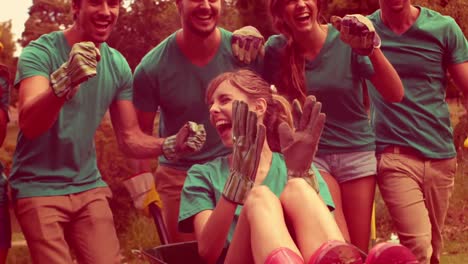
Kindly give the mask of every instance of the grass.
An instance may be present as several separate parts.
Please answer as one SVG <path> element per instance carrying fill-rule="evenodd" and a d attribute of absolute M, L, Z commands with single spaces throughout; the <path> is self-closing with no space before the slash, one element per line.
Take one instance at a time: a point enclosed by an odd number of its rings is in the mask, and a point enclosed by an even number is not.
<path fill-rule="evenodd" d="M 124 263 L 135 264 L 148 263 L 134 255 L 131 250 L 148 249 L 159 245 L 156 229 L 151 219 L 133 210 L 127 194 L 119 188 L 119 181 L 115 179 L 123 176 L 128 172 L 114 164 L 124 163 L 124 158 L 116 154 L 114 135 L 109 126 L 103 126 L 97 133 L 96 143 L 101 171 L 113 189 L 114 197 L 111 203 L 124 259 Z M 468 233 L 466 200 L 468 200 L 468 150 L 466 154 L 461 156 L 456 179 L 455 189 L 451 200 L 444 231 L 445 245 L 442 260 L 443 264 L 468 264 Z M 377 222 L 377 241 L 388 240 L 394 229 L 384 203 L 377 192 L 376 202 Z M 5 162 L 7 174 L 11 165 L 11 157 L 15 147 L 17 127 L 14 123 L 9 126 L 6 142 L 0 150 L 0 160 Z M 27 246 L 23 245 L 16 245 L 10 250 L 7 263 L 16 264 L 31 263 Z M 13 240 L 15 244 L 24 240 L 19 227 L 13 216 Z M 457 123 L 461 112 L 460 106 L 451 102 L 450 107 L 452 122 Z"/>

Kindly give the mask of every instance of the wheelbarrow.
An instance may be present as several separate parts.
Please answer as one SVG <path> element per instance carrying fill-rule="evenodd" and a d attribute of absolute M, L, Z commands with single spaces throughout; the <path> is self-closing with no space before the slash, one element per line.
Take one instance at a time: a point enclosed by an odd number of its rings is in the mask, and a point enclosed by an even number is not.
<path fill-rule="evenodd" d="M 166 227 L 162 217 L 161 210 L 157 204 L 153 203 L 149 205 L 149 211 L 153 218 L 160 239 L 161 245 L 153 248 L 141 250 L 135 250 L 132 252 L 140 257 L 149 261 L 149 263 L 156 264 L 184 264 L 188 263 L 195 264 L 204 264 L 198 253 L 198 246 L 196 241 L 177 243 L 170 244 Z"/>

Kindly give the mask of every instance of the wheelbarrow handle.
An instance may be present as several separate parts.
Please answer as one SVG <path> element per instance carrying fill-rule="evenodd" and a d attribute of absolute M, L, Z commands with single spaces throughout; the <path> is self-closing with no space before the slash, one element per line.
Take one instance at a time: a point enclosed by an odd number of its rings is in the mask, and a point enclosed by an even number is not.
<path fill-rule="evenodd" d="M 156 226 L 160 241 L 161 244 L 164 245 L 169 244 L 169 240 L 167 231 L 166 226 L 163 219 L 160 207 L 155 203 L 154 202 L 150 204 L 149 205 L 149 211 L 153 219 Z"/>

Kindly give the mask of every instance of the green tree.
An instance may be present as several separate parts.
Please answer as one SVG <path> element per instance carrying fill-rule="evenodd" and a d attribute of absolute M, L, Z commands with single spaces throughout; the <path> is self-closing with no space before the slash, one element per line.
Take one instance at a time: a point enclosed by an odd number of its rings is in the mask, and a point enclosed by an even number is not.
<path fill-rule="evenodd" d="M 15 42 L 13 38 L 12 31 L 11 33 L 12 24 L 11 20 L 3 22 L 0 22 L 0 42 L 1 42 L 3 46 L 3 50 L 0 54 L 0 63 L 6 65 L 10 67 L 14 66 L 16 62 L 14 58 L 13 57 L 14 52 L 16 51 Z"/>
<path fill-rule="evenodd" d="M 73 20 L 70 9 L 71 0 L 33 0 L 33 4 L 30 8 L 29 13 L 29 17 L 25 24 L 25 29 L 19 42 L 24 48 L 31 41 L 36 39 L 43 34 L 58 30 L 64 29 L 72 24 Z"/>
<path fill-rule="evenodd" d="M 132 69 L 134 69 L 144 55 L 152 48 L 162 41 L 166 37 L 180 27 L 180 23 L 175 5 L 173 1 L 134 0 L 129 6 L 128 10 L 122 8 L 120 13 L 119 20 L 114 29 L 108 41 L 109 45 L 117 49 L 126 57 Z"/>
<path fill-rule="evenodd" d="M 10 83 L 14 82 L 13 81 L 13 77 L 16 71 L 17 57 L 16 59 L 13 55 L 16 50 L 15 43 L 12 32 L 11 33 L 12 24 L 11 20 L 4 22 L 0 22 L 0 41 L 3 46 L 3 50 L 0 54 L 0 64 L 6 65 L 8 67 L 10 74 Z M 17 101 L 17 92 L 13 89 L 11 89 L 10 96 L 10 103 L 13 104 Z"/>

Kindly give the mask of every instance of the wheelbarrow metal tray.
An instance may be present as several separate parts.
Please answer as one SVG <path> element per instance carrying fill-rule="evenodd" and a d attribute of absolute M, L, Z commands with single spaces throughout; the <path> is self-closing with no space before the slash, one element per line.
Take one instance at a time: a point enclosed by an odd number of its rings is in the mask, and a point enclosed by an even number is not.
<path fill-rule="evenodd" d="M 153 264 L 204 264 L 204 263 L 198 254 L 198 247 L 196 241 L 192 241 L 190 242 L 184 242 L 158 246 L 150 249 L 144 250 L 143 253 L 148 260 Z"/>

